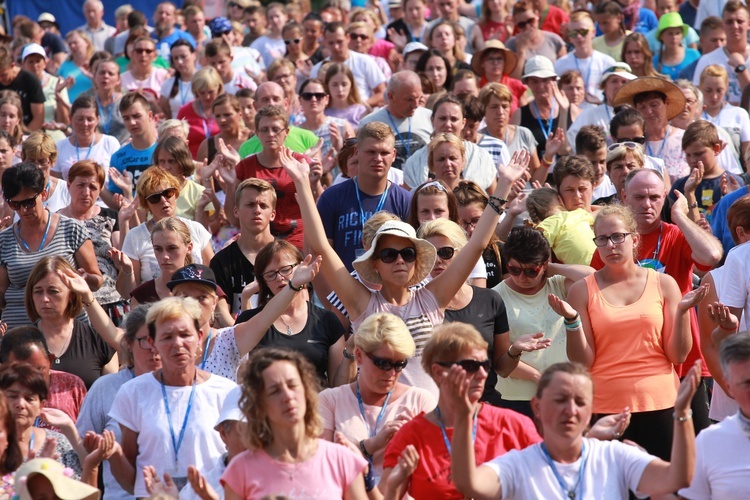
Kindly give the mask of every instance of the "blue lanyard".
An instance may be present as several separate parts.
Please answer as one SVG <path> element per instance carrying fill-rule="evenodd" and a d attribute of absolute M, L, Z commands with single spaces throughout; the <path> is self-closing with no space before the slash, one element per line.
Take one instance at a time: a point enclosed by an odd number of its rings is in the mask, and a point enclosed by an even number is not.
<path fill-rule="evenodd" d="M 411 156 L 410 152 L 411 138 L 411 117 L 408 118 L 408 133 L 406 141 L 399 131 L 391 114 L 389 111 L 386 111 L 390 122 L 396 135 L 406 150 L 407 157 Z"/>
<path fill-rule="evenodd" d="M 202 361 L 200 367 L 201 370 L 205 369 L 205 365 L 207 360 L 208 355 L 213 334 L 213 329 L 211 329 L 209 333 L 208 339 L 204 351 Z"/>
<path fill-rule="evenodd" d="M 392 391 L 389 391 L 384 402 L 380 412 L 377 418 L 374 426 L 372 430 L 370 430 L 369 424 L 368 424 L 360 391 L 358 380 L 355 382 L 356 388 L 356 395 L 361 415 L 364 421 L 366 428 L 368 437 L 371 438 L 375 436 L 379 425 L 384 416 L 386 409 L 392 393 Z"/>
<path fill-rule="evenodd" d="M 587 86 L 590 80 L 593 63 L 593 55 L 589 57 L 591 59 L 589 63 L 588 70 L 586 76 L 584 80 Z M 581 70 L 580 69 L 579 62 L 578 58 L 574 55 L 573 58 L 576 65 L 576 69 L 582 74 Z M 588 93 L 588 90 L 585 91 Z"/>
<path fill-rule="evenodd" d="M 28 449 L 28 453 L 27 458 L 29 457 L 34 449 L 35 439 L 35 434 L 32 427 L 32 432 L 30 437 Z M 33 427 L 36 427 L 38 418 L 37 418 L 34 423 Z"/>
<path fill-rule="evenodd" d="M 37 252 L 41 252 L 45 246 L 48 236 L 50 228 L 51 222 L 51 214 L 49 210 L 46 210 L 48 215 L 48 220 L 44 234 L 41 242 Z M 20 227 L 20 220 L 16 225 L 18 238 L 23 247 L 27 252 L 32 253 L 31 249 L 21 236 Z"/>
<path fill-rule="evenodd" d="M 446 447 L 450 456 L 452 452 L 451 443 L 447 435 L 446 429 L 442 421 L 441 414 L 439 407 L 436 407 L 435 410 L 439 425 L 444 441 Z M 478 423 L 478 410 L 473 419 L 472 444 L 476 440 Z"/>
<path fill-rule="evenodd" d="M 191 90 L 191 83 L 189 82 L 185 84 L 187 91 L 183 93 L 182 87 L 183 89 L 183 82 L 180 80 L 178 80 L 178 89 L 180 94 L 181 104 L 184 106 L 186 103 L 187 98 Z M 202 107 L 201 105 L 201 109 L 202 111 Z"/>
<path fill-rule="evenodd" d="M 357 177 L 354 178 L 356 198 L 358 202 L 360 213 L 360 219 L 362 227 L 364 228 L 364 225 L 367 219 L 362 205 L 360 195 L 360 191 L 358 185 L 358 179 Z M 387 184 L 386 188 L 382 195 L 374 212 L 372 213 L 376 213 L 382 210 L 385 203 L 390 186 L 390 184 Z"/>
<path fill-rule="evenodd" d="M 532 105 L 536 114 L 536 119 L 544 136 L 545 140 L 547 140 L 552 132 L 553 123 L 554 121 L 555 102 L 553 99 L 551 107 L 550 114 L 546 131 L 541 118 L 536 102 L 532 101 Z"/>
<path fill-rule="evenodd" d="M 210 128 L 208 124 L 213 122 L 213 117 L 209 122 L 205 116 L 204 109 L 200 100 L 196 100 L 200 111 L 200 115 L 202 119 L 202 123 L 205 137 L 207 139 L 211 138 L 211 132 Z"/>
<path fill-rule="evenodd" d="M 665 136 L 663 140 L 657 156 L 656 157 L 660 158 L 662 157 L 663 149 L 664 149 L 671 130 L 671 126 L 668 126 L 667 129 Z M 650 147 L 650 142 L 647 142 L 648 155 L 654 157 L 651 146 Z"/>
<path fill-rule="evenodd" d="M 175 455 L 175 469 L 177 468 L 178 460 L 178 453 L 183 440 L 192 406 L 197 382 L 197 369 L 195 375 L 190 395 L 187 408 L 178 439 L 175 436 L 172 420 L 171 413 L 168 402 L 167 395 L 163 378 L 163 370 L 160 379 L 164 405 L 166 409 L 170 431 L 173 446 Z"/>
<path fill-rule="evenodd" d="M 102 124 L 105 134 L 109 134 L 110 127 L 114 110 L 114 105 L 117 98 L 116 92 L 113 96 L 112 102 L 106 108 L 107 112 L 105 115 L 104 109 L 98 96 L 96 98 L 97 105 L 99 110 L 99 113 L 102 119 Z"/>
<path fill-rule="evenodd" d="M 564 496 L 572 500 L 576 499 L 576 491 L 580 489 L 580 494 L 579 498 L 584 498 L 583 494 L 584 490 L 583 485 L 583 477 L 588 456 L 586 443 L 584 441 L 582 451 L 582 456 L 578 482 L 570 489 L 559 473 L 544 443 L 541 444 L 541 449 L 548 464 L 551 468 L 554 475 L 563 491 Z"/>
<path fill-rule="evenodd" d="M 95 142 L 95 134 L 92 139 L 85 158 L 84 160 L 88 160 Z M 76 153 L 77 161 L 80 162 L 79 149 L 78 137 L 76 135 L 75 141 Z"/>

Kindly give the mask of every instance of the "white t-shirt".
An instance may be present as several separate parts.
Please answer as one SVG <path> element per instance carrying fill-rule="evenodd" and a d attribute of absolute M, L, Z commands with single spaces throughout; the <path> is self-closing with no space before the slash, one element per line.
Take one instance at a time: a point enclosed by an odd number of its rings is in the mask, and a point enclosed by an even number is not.
<path fill-rule="evenodd" d="M 710 2 L 704 1 L 699 3 L 697 10 L 693 27 L 696 31 L 700 31 L 702 22 L 708 17 L 714 16 L 721 18 L 724 8 L 728 2 L 728 0 L 716 0 L 718 1 Z"/>
<path fill-rule="evenodd" d="M 747 331 L 750 327 L 750 303 L 748 300 L 748 291 L 750 291 L 750 242 L 746 242 L 732 248 L 727 255 L 723 269 L 726 276 L 731 276 L 733 279 L 725 279 L 720 282 L 717 288 L 718 295 L 723 303 L 730 307 L 743 308 L 742 320 L 742 325 L 740 329 Z"/>
<path fill-rule="evenodd" d="M 733 67 L 729 66 L 728 61 L 728 55 L 722 46 L 713 51 L 702 56 L 698 61 L 693 77 L 693 81 L 694 85 L 698 86 L 700 82 L 700 75 L 707 66 L 712 65 L 718 65 L 724 67 L 727 71 L 729 80 L 725 100 L 734 105 L 739 105 L 741 100 L 742 90 L 738 77 Z M 744 65 L 750 65 L 750 57 L 749 56 Z M 699 15 L 701 6 L 699 4 Z"/>
<path fill-rule="evenodd" d="M 615 64 L 615 60 L 610 56 L 594 50 L 589 58 L 579 59 L 575 56 L 575 51 L 568 54 L 555 61 L 554 66 L 555 71 L 558 75 L 562 75 L 566 72 L 572 70 L 577 70 L 583 75 L 587 93 L 600 99 L 603 99 L 603 93 L 599 88 L 599 81 L 604 71 Z"/>
<path fill-rule="evenodd" d="M 605 104 L 590 107 L 581 112 L 567 130 L 567 137 L 568 141 L 575 154 L 575 140 L 577 135 L 581 128 L 587 125 L 593 125 L 601 127 L 604 131 L 606 139 L 607 145 L 611 145 L 614 141 L 610 133 L 610 123 L 613 116 L 615 115 L 613 107 Z"/>
<path fill-rule="evenodd" d="M 86 159 L 94 161 L 103 167 L 106 175 L 110 165 L 110 159 L 113 153 L 120 149 L 120 143 L 115 137 L 104 134 L 103 133 L 98 141 L 90 147 L 82 147 L 78 148 L 67 138 L 56 143 L 58 154 L 57 159 L 51 170 L 60 174 L 63 180 L 67 180 L 68 176 L 68 172 L 73 164 Z"/>
<path fill-rule="evenodd" d="M 261 55 L 263 59 L 265 67 L 268 67 L 274 60 L 283 58 L 286 53 L 286 46 L 282 37 L 276 38 L 272 38 L 266 35 L 262 35 L 251 43 L 250 48 L 257 50 Z"/>
<path fill-rule="evenodd" d="M 733 106 L 725 102 L 718 114 L 714 117 L 704 111 L 701 116 L 704 119 L 725 130 L 730 136 L 732 140 L 730 146 L 732 146 L 735 152 L 741 151 L 741 143 L 750 141 L 750 116 L 746 110 L 737 106 Z"/>
<path fill-rule="evenodd" d="M 391 115 L 386 106 L 360 119 L 359 127 L 371 122 L 381 122 L 389 125 L 395 134 L 395 145 L 397 156 L 393 163 L 393 168 L 403 169 L 407 159 L 419 149 L 428 145 L 433 132 L 433 128 L 430 118 L 432 114 L 430 110 L 420 107 L 415 110 L 413 116 L 401 119 L 396 118 Z"/>
<path fill-rule="evenodd" d="M 473 143 L 463 140 L 466 160 L 462 178 L 473 181 L 485 190 L 492 186 L 498 171 L 492 157 L 487 151 Z M 413 190 L 428 180 L 429 175 L 428 156 L 428 146 L 421 148 L 408 158 L 403 168 L 405 181 Z"/>
<path fill-rule="evenodd" d="M 750 436 L 742 430 L 739 413 L 735 413 L 718 424 L 709 427 L 701 432 L 696 439 L 696 460 L 694 476 L 690 487 L 679 490 L 679 495 L 688 499 L 702 500 L 710 498 L 719 499 L 732 499 L 747 498 L 750 481 Z"/>
<path fill-rule="evenodd" d="M 267 68 L 260 53 L 256 49 L 249 47 L 236 47 L 232 47 L 232 53 L 233 59 L 231 65 L 233 72 L 242 72 L 249 76 L 247 72 L 258 75 Z"/>
<path fill-rule="evenodd" d="M 166 70 L 159 68 L 153 68 L 147 78 L 143 80 L 137 80 L 130 71 L 127 71 L 121 75 L 121 88 L 126 92 L 147 89 L 153 90 L 157 94 L 157 98 L 161 96 L 161 89 L 164 82 L 169 76 L 169 74 Z"/>
<path fill-rule="evenodd" d="M 58 180 L 54 191 L 50 197 L 42 204 L 52 212 L 57 212 L 71 203 L 71 198 L 65 181 Z"/>
<path fill-rule="evenodd" d="M 147 223 L 143 223 L 128 231 L 121 250 L 132 259 L 140 261 L 141 271 L 141 283 L 159 277 L 161 272 L 153 250 L 150 231 Z M 202 224 L 181 217 L 177 217 L 188 226 L 193 244 L 192 255 L 193 262 L 197 264 L 203 264 L 201 252 L 211 241 L 211 235 Z"/>
<path fill-rule="evenodd" d="M 225 446 L 214 427 L 219 417 L 226 395 L 236 386 L 234 382 L 212 374 L 208 380 L 196 386 L 190 415 L 187 421 L 183 440 L 176 458 L 160 381 L 151 373 L 129 381 L 121 387 L 116 396 L 109 414 L 115 421 L 137 433 L 138 453 L 136 460 L 136 471 L 141 471 L 145 465 L 155 466 L 159 478 L 167 471 L 174 477 L 187 477 L 187 466 L 192 465 L 199 470 L 207 470 L 225 450 Z M 175 436 L 178 440 L 186 414 L 192 386 L 177 387 L 165 386 Z M 134 493 L 136 497 L 148 497 L 142 473 L 137 473 Z"/>
<path fill-rule="evenodd" d="M 645 153 L 649 156 L 662 159 L 672 180 L 675 180 L 690 174 L 690 168 L 685 159 L 684 152 L 682 148 L 682 140 L 685 130 L 670 126 L 666 131 L 670 134 L 663 139 L 656 141 L 647 141 L 645 145 Z"/>
<path fill-rule="evenodd" d="M 186 104 L 193 101 L 195 97 L 192 91 L 192 85 L 191 81 L 185 82 L 179 79 L 178 86 L 178 90 L 174 97 L 170 97 L 175 78 L 174 76 L 167 79 L 161 86 L 161 96 L 166 98 L 169 102 L 172 118 L 176 118 L 180 108 Z"/>
<path fill-rule="evenodd" d="M 605 173 L 603 177 L 603 181 L 600 185 L 595 187 L 593 191 L 592 201 L 596 201 L 597 199 L 602 198 L 608 197 L 616 193 L 616 188 L 607 174 Z"/>
<path fill-rule="evenodd" d="M 250 77 L 246 75 L 244 71 L 240 72 L 235 71 L 233 78 L 229 83 L 224 84 L 224 89 L 227 94 L 235 95 L 240 89 L 247 88 L 253 90 L 257 89 L 257 84 Z"/>
<path fill-rule="evenodd" d="M 616 441 L 601 441 L 594 439 L 584 439 L 588 455 L 582 480 L 582 489 L 576 491 L 576 499 L 622 499 L 628 497 L 628 489 L 635 492 L 646 466 L 657 458 L 635 447 Z M 492 469 L 499 476 L 502 486 L 502 499 L 553 499 L 568 500 L 567 491 L 563 492 L 539 443 L 521 450 L 513 450 L 484 464 Z M 581 459 L 571 464 L 563 464 L 555 462 L 555 466 L 567 485 L 575 485 L 578 480 L 581 463 Z"/>
<path fill-rule="evenodd" d="M 403 171 L 395 168 L 390 168 L 388 172 L 387 178 L 394 184 L 400 186 L 404 185 L 404 176 Z M 346 181 L 350 178 L 343 176 L 343 174 L 338 174 L 332 185 L 335 185 Z"/>
<path fill-rule="evenodd" d="M 384 74 L 377 64 L 372 56 L 358 53 L 353 51 L 349 51 L 349 57 L 343 63 L 352 71 L 360 96 L 363 101 L 367 101 L 370 97 L 376 87 L 386 82 L 386 78 Z M 322 64 L 331 58 L 327 58 L 319 63 L 312 68 L 310 77 L 314 78 L 318 77 L 318 73 Z"/>

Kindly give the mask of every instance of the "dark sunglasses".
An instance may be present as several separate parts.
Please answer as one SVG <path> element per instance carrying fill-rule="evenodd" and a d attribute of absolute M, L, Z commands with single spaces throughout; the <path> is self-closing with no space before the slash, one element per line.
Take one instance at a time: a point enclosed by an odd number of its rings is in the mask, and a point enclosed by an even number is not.
<path fill-rule="evenodd" d="M 484 368 L 485 372 L 489 372 L 491 368 L 491 361 L 488 359 L 481 361 L 471 359 L 462 360 L 451 362 L 437 362 L 438 365 L 449 368 L 454 365 L 458 365 L 468 373 L 474 373 L 478 372 L 480 368 Z"/>
<path fill-rule="evenodd" d="M 392 369 L 397 372 L 401 372 L 408 364 L 408 359 L 400 361 L 394 361 L 382 358 L 380 358 L 369 353 L 365 353 L 368 357 L 377 368 L 384 371 L 389 371 Z"/>
<path fill-rule="evenodd" d="M 620 143 L 633 142 L 641 145 L 645 144 L 646 140 L 646 136 L 638 136 L 640 137 L 625 138 L 627 137 L 619 138 L 617 139 L 618 143 Z"/>
<path fill-rule="evenodd" d="M 328 95 L 324 92 L 302 92 L 300 95 L 301 98 L 306 101 L 311 101 L 314 99 L 313 98 L 319 101 Z"/>
<path fill-rule="evenodd" d="M 397 258 L 400 255 L 405 262 L 414 262 L 417 257 L 417 253 L 415 247 L 406 247 L 400 250 L 397 250 L 393 248 L 385 248 L 380 251 L 378 255 L 379 260 L 386 264 L 393 263 Z"/>
<path fill-rule="evenodd" d="M 586 37 L 589 33 L 592 30 L 588 29 L 579 29 L 577 30 L 572 30 L 568 31 L 568 37 L 572 39 L 572 38 L 576 38 L 578 36 L 582 37 Z"/>
<path fill-rule="evenodd" d="M 538 20 L 537 19 L 533 17 L 525 21 L 517 22 L 516 25 L 518 28 L 522 29 L 536 22 Z"/>
<path fill-rule="evenodd" d="M 26 199 L 17 201 L 11 200 L 6 198 L 6 201 L 11 209 L 16 211 L 21 209 L 22 206 L 25 209 L 30 209 L 36 205 L 36 201 L 38 197 L 39 197 L 41 193 L 37 193 L 36 195 L 31 198 Z"/>
<path fill-rule="evenodd" d="M 294 38 L 296 39 L 292 39 L 284 40 L 284 43 L 287 45 L 294 44 L 298 44 L 301 42 L 301 38 Z"/>
<path fill-rule="evenodd" d="M 135 48 L 134 51 L 135 53 L 140 54 L 151 54 L 155 52 L 155 49 Z"/>
<path fill-rule="evenodd" d="M 452 247 L 442 247 L 436 250 L 436 252 L 438 257 L 443 260 L 449 260 L 453 258 L 456 249 Z"/>
<path fill-rule="evenodd" d="M 352 33 L 351 32 L 350 37 L 352 40 L 362 40 L 362 41 L 366 40 L 370 38 L 370 36 L 365 34 L 361 34 Z"/>
<path fill-rule="evenodd" d="M 526 276 L 532 278 L 537 277 L 542 269 L 543 269 L 543 265 L 533 268 L 522 268 L 514 266 L 506 265 L 507 269 L 509 273 L 513 276 L 519 276 L 523 273 Z"/>
<path fill-rule="evenodd" d="M 162 198 L 166 199 L 166 200 L 170 199 L 174 197 L 178 194 L 178 190 L 175 188 L 168 188 L 160 192 L 155 193 L 145 198 L 148 203 L 155 204 L 160 202 Z"/>

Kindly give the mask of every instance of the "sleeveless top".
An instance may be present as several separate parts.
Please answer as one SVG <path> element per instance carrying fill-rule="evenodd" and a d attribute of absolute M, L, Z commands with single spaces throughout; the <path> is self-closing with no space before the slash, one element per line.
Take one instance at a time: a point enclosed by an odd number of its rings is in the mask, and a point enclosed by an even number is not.
<path fill-rule="evenodd" d="M 537 142 L 537 150 L 540 160 L 543 156 L 546 148 L 546 143 L 547 137 L 545 137 L 546 129 L 549 125 L 549 121 L 542 119 L 541 122 L 543 127 L 545 127 L 545 131 L 543 131 L 537 119 L 533 114 L 530 103 L 520 108 L 521 112 L 521 117 L 520 126 L 528 128 L 532 133 Z M 552 124 L 551 132 L 554 133 L 558 126 L 560 117 L 558 112 L 558 116 L 553 119 Z M 566 123 L 571 124 L 570 115 Z M 555 104 L 555 109 L 559 109 L 559 105 Z"/>
<path fill-rule="evenodd" d="M 663 324 L 665 319 L 664 312 L 665 300 L 660 286 L 659 277 L 656 271 L 648 269 L 646 285 L 643 292 L 637 301 L 627 306 L 613 306 L 604 298 L 593 274 L 585 278 L 588 292 L 588 312 L 593 332 L 596 356 L 590 371 L 594 385 L 593 412 L 598 413 L 619 413 L 628 405 L 633 413 L 660 410 L 672 407 L 676 398 L 679 381 L 676 373 L 664 350 Z"/>

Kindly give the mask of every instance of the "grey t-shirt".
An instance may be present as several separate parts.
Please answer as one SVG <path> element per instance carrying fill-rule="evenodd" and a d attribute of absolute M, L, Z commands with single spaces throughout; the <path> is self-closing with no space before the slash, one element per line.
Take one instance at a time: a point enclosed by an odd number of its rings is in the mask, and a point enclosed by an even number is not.
<path fill-rule="evenodd" d="M 561 37 L 558 34 L 542 31 L 543 39 L 540 45 L 534 48 L 530 47 L 526 49 L 525 56 L 527 59 L 533 56 L 540 55 L 545 56 L 554 63 L 558 58 L 558 55 L 561 49 L 565 44 Z M 514 52 L 517 52 L 516 41 L 515 35 L 506 42 L 506 48 Z"/>

